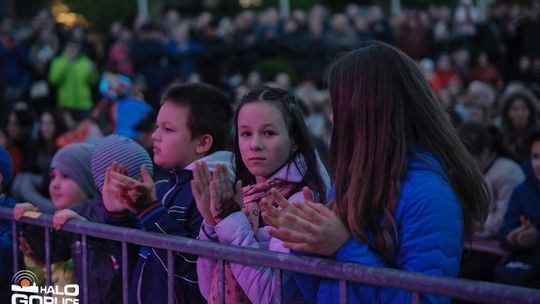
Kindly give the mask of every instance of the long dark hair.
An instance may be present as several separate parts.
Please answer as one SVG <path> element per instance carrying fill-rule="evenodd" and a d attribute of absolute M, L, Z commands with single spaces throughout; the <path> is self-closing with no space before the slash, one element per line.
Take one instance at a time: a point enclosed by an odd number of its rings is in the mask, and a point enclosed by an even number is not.
<path fill-rule="evenodd" d="M 249 103 L 260 102 L 265 102 L 275 106 L 282 114 L 288 130 L 290 138 L 295 142 L 298 149 L 289 157 L 289 161 L 294 163 L 298 170 L 303 173 L 305 184 L 316 193 L 318 201 L 324 202 L 326 197 L 326 190 L 320 170 L 314 146 L 311 139 L 312 134 L 308 131 L 299 106 L 299 102 L 290 94 L 284 90 L 265 86 L 252 90 L 242 98 L 236 110 L 234 121 L 235 125 L 234 148 L 234 153 L 236 169 L 236 179 L 241 180 L 244 185 L 255 184 L 255 177 L 249 171 L 243 162 L 240 151 L 238 136 L 238 116 L 243 106 Z M 301 164 L 296 163 L 296 155 L 303 155 L 307 169 L 303 171 Z"/>
<path fill-rule="evenodd" d="M 408 158 L 416 145 L 430 152 L 441 164 L 447 179 L 461 203 L 464 225 L 464 234 L 467 239 L 476 227 L 483 224 L 488 210 L 489 196 L 485 182 L 459 138 L 440 104 L 414 61 L 396 48 L 383 43 L 374 41 L 361 44 L 360 48 L 344 54 L 336 59 L 329 68 L 328 79 L 333 111 L 334 124 L 330 153 L 330 164 L 335 183 L 335 194 L 331 207 L 340 217 L 355 237 L 365 242 L 389 262 L 397 251 L 396 244 L 400 241 L 392 238 L 398 235 L 394 214 L 400 195 L 400 184 L 408 169 Z"/>

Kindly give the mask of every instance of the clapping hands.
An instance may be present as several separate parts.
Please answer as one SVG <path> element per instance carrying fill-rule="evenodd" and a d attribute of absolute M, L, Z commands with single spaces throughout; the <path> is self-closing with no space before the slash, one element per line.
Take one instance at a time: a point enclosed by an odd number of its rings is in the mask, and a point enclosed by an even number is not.
<path fill-rule="evenodd" d="M 275 208 L 268 199 L 263 199 L 261 203 L 264 209 L 262 216 L 265 222 L 274 228 L 269 231 L 271 236 L 275 237 L 283 241 L 284 247 L 294 250 L 318 254 L 328 256 L 334 254 L 346 241 L 349 237 L 350 233 L 337 214 L 322 204 L 313 202 L 313 196 L 309 188 L 304 187 L 303 191 L 304 199 L 304 203 L 296 202 L 290 203 L 273 188 L 271 191 L 274 201 L 278 204 L 280 208 Z"/>
<path fill-rule="evenodd" d="M 107 169 L 103 189 L 103 197 L 104 203 L 108 211 L 113 212 L 122 211 L 126 209 L 136 212 L 140 209 L 143 208 L 145 203 L 156 201 L 155 185 L 144 164 L 141 167 L 141 173 L 142 181 L 137 180 L 127 176 L 127 170 L 120 164 L 113 162 L 111 166 Z"/>
<path fill-rule="evenodd" d="M 210 173 L 208 167 L 204 161 L 194 163 L 193 178 L 191 185 L 193 194 L 199 211 L 207 223 L 211 225 L 215 225 L 230 214 L 241 210 L 243 199 L 242 184 L 240 180 L 236 184 L 235 191 L 233 191 L 233 184 L 228 176 L 226 166 L 222 164 L 217 165 L 213 174 Z"/>
<path fill-rule="evenodd" d="M 510 232 L 507 236 L 507 241 L 511 244 L 515 246 L 519 246 L 525 248 L 529 248 L 533 247 L 536 243 L 537 237 L 537 230 L 533 224 L 527 219 L 523 215 L 520 217 L 521 225 Z"/>

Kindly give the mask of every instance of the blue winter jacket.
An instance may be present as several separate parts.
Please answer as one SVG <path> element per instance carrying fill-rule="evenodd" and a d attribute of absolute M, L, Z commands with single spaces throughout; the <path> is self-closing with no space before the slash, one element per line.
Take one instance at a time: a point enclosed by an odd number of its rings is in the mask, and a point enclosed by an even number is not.
<path fill-rule="evenodd" d="M 370 249 L 367 244 L 352 237 L 330 257 L 335 260 L 383 268 L 391 268 L 437 276 L 449 276 L 456 277 L 459 271 L 462 246 L 463 224 L 461 206 L 453 190 L 446 179 L 442 166 L 431 154 L 421 150 L 412 153 L 409 159 L 407 175 L 401 183 L 401 193 L 394 215 L 398 231 L 398 249 L 393 266 L 385 264 L 379 255 Z M 409 303 L 413 300 L 411 291 L 349 283 L 348 288 L 348 303 Z M 331 279 L 320 279 L 300 274 L 295 277 L 306 298 L 322 303 L 339 303 L 339 282 Z M 429 294 L 420 294 L 420 303 L 449 303 L 451 299 Z"/>

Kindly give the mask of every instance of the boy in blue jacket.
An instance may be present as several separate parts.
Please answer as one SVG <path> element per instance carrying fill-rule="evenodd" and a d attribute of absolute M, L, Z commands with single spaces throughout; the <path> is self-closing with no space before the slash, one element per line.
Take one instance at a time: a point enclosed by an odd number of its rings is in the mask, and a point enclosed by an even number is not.
<path fill-rule="evenodd" d="M 192 169 L 195 161 L 204 160 L 210 167 L 218 163 L 231 163 L 232 153 L 224 151 L 230 131 L 232 109 L 222 92 L 213 86 L 202 83 L 191 83 L 171 87 L 164 93 L 157 119 L 157 127 L 152 136 L 153 141 L 154 163 L 171 171 L 168 178 L 154 183 L 144 167 L 141 168 L 142 181 L 138 181 L 123 175 L 121 166 L 111 166 L 105 179 L 104 200 L 110 217 L 116 219 L 119 223 L 128 216 L 127 210 L 134 212 L 142 229 L 165 234 L 193 238 L 197 237 L 203 219 L 197 209 L 191 190 Z M 130 290 L 130 303 L 167 303 L 167 250 L 143 247 L 140 251 Z M 178 252 L 174 256 L 174 297 L 176 303 L 202 303 L 206 302 L 199 292 L 196 270 L 197 256 Z M 107 196 L 119 198 L 110 201 Z"/>

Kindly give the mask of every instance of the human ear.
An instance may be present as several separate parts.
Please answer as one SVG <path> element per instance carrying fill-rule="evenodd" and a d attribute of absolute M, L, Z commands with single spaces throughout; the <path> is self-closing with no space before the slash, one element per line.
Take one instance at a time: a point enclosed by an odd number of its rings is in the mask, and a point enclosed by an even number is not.
<path fill-rule="evenodd" d="M 198 144 L 196 148 L 196 153 L 199 154 L 204 155 L 209 151 L 211 150 L 213 143 L 213 137 L 209 134 L 205 134 L 201 136 L 200 136 L 198 140 Z"/>

